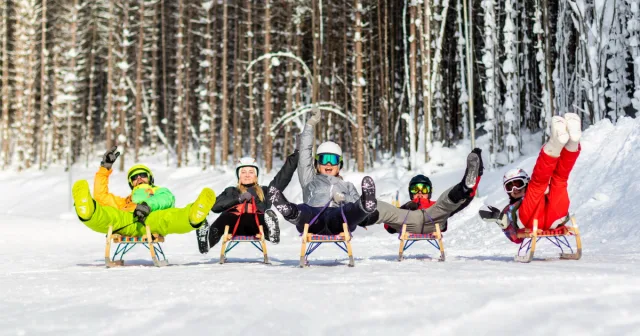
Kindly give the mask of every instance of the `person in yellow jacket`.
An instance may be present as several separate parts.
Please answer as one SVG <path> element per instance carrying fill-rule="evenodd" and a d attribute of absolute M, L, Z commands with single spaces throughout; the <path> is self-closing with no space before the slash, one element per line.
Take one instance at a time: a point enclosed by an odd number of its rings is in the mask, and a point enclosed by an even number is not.
<path fill-rule="evenodd" d="M 147 166 L 139 164 L 133 166 L 128 170 L 127 179 L 132 192 L 128 197 L 120 197 L 109 192 L 108 186 L 113 164 L 120 154 L 115 146 L 105 153 L 99 169 L 94 178 L 94 197 L 90 193 L 88 181 L 80 180 L 74 183 L 72 190 L 75 210 L 80 220 L 89 228 L 100 233 L 107 233 L 109 225 L 113 225 L 113 232 L 128 236 L 143 236 L 146 232 L 145 225 L 149 227 L 152 233 L 157 233 L 161 235 L 187 233 L 200 227 L 204 222 L 216 199 L 215 193 L 209 188 L 204 188 L 194 203 L 189 204 L 183 208 L 174 208 L 175 196 L 166 188 L 156 186 L 152 172 Z"/>

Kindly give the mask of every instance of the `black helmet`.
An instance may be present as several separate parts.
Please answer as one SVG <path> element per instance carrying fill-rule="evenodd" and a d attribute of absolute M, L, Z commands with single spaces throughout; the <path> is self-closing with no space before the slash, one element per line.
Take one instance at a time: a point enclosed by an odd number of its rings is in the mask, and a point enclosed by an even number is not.
<path fill-rule="evenodd" d="M 410 180 L 408 189 L 410 198 L 410 199 L 414 198 L 410 191 L 412 186 L 416 184 L 420 184 L 420 183 L 428 185 L 430 190 L 428 195 L 430 200 L 432 193 L 433 188 L 431 180 L 427 177 L 423 175 L 420 174 L 415 176 Z"/>

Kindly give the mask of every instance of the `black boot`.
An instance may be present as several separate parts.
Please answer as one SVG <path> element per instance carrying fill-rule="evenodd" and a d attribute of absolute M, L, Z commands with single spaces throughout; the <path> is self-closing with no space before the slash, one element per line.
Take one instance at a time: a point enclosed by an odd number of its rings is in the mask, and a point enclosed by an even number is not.
<path fill-rule="evenodd" d="M 372 178 L 366 175 L 361 182 L 362 194 L 360 198 L 361 205 L 363 210 L 368 213 L 371 213 L 375 211 L 377 207 L 377 201 L 375 195 L 375 184 Z"/>
<path fill-rule="evenodd" d="M 264 219 L 266 226 L 265 230 L 265 234 L 267 239 L 274 244 L 278 244 L 280 240 L 280 232 L 278 220 L 277 215 L 271 210 L 269 209 L 264 212 Z"/>
<path fill-rule="evenodd" d="M 209 232 L 210 226 L 206 220 L 202 223 L 200 227 L 196 229 L 196 234 L 198 246 L 199 250 L 201 254 L 205 254 L 208 253 L 209 249 Z"/>
<path fill-rule="evenodd" d="M 475 185 L 477 181 L 479 174 L 481 163 L 481 159 L 478 153 L 472 151 L 467 158 L 467 165 L 464 176 L 462 181 L 462 185 L 467 189 L 472 189 Z"/>
<path fill-rule="evenodd" d="M 295 204 L 289 202 L 279 190 L 275 187 L 271 186 L 269 189 L 269 197 L 270 201 L 278 211 L 282 214 L 284 218 L 290 221 L 295 220 L 298 216 L 299 212 Z"/>

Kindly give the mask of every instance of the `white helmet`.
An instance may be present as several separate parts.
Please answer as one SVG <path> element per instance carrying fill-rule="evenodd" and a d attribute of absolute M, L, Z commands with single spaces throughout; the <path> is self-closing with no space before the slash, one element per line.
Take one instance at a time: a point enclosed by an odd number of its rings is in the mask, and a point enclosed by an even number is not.
<path fill-rule="evenodd" d="M 521 180 L 524 182 L 524 186 L 528 185 L 530 181 L 530 177 L 529 176 L 523 169 L 519 168 L 515 168 L 508 171 L 504 174 L 503 179 L 503 188 L 508 182 L 516 180 Z"/>
<path fill-rule="evenodd" d="M 342 157 L 342 150 L 340 146 L 334 142 L 330 141 L 326 141 L 319 145 L 317 149 L 316 154 L 334 154 L 338 155 Z"/>
<path fill-rule="evenodd" d="M 242 157 L 244 158 L 240 158 L 236 165 L 236 175 L 239 180 L 239 172 L 241 168 L 246 167 L 254 167 L 256 170 L 256 175 L 259 175 L 259 168 L 255 159 L 251 157 Z"/>

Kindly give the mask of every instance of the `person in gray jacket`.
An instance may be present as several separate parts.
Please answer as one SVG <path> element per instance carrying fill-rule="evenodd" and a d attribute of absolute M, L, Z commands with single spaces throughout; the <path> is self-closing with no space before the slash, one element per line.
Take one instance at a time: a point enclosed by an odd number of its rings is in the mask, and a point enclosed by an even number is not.
<path fill-rule="evenodd" d="M 363 196 L 359 195 L 353 184 L 344 181 L 340 175 L 342 164 L 342 149 L 336 144 L 329 141 L 319 145 L 315 159 L 312 154 L 312 144 L 314 136 L 314 127 L 320 120 L 321 116 L 319 110 L 315 110 L 299 138 L 299 148 L 298 175 L 303 191 L 303 204 L 295 204 L 288 202 L 277 188 L 270 188 L 269 193 L 271 201 L 284 218 L 297 226 L 298 231 L 302 232 L 305 223 L 309 222 L 326 204 L 330 205 L 310 229 L 310 233 L 338 233 L 342 231 L 342 219 L 338 208 L 331 209 L 341 203 L 345 203 L 345 210 L 350 232 L 358 226 L 386 223 L 400 229 L 403 223 L 407 225 L 408 231 L 412 233 L 429 233 L 435 231 L 435 223 L 443 223 L 465 202 L 476 184 L 481 163 L 480 157 L 472 151 L 467 160 L 467 168 L 463 181 L 445 192 L 432 207 L 426 210 L 418 210 L 414 211 L 399 209 L 389 203 L 375 199 L 375 186 L 373 180 L 368 176 L 363 179 L 362 184 Z"/>
<path fill-rule="evenodd" d="M 309 223 L 314 217 L 320 214 L 318 218 L 309 228 L 309 233 L 324 234 L 337 234 L 343 231 L 342 225 L 343 221 L 339 206 L 342 206 L 347 222 L 350 231 L 354 231 L 359 223 L 363 222 L 368 216 L 376 210 L 375 185 L 373 179 L 367 175 L 362 181 L 362 195 L 360 195 L 353 184 L 344 180 L 340 175 L 340 170 L 343 165 L 342 151 L 339 145 L 330 141 L 325 142 L 318 146 L 315 158 L 312 154 L 314 134 L 314 127 L 321 119 L 319 110 L 314 109 L 314 113 L 307 123 L 298 140 L 299 155 L 297 171 L 300 183 L 303 190 L 303 204 L 289 203 L 278 188 L 270 188 L 269 195 L 272 203 L 285 219 L 296 225 L 299 232 L 303 231 L 305 223 Z"/>

